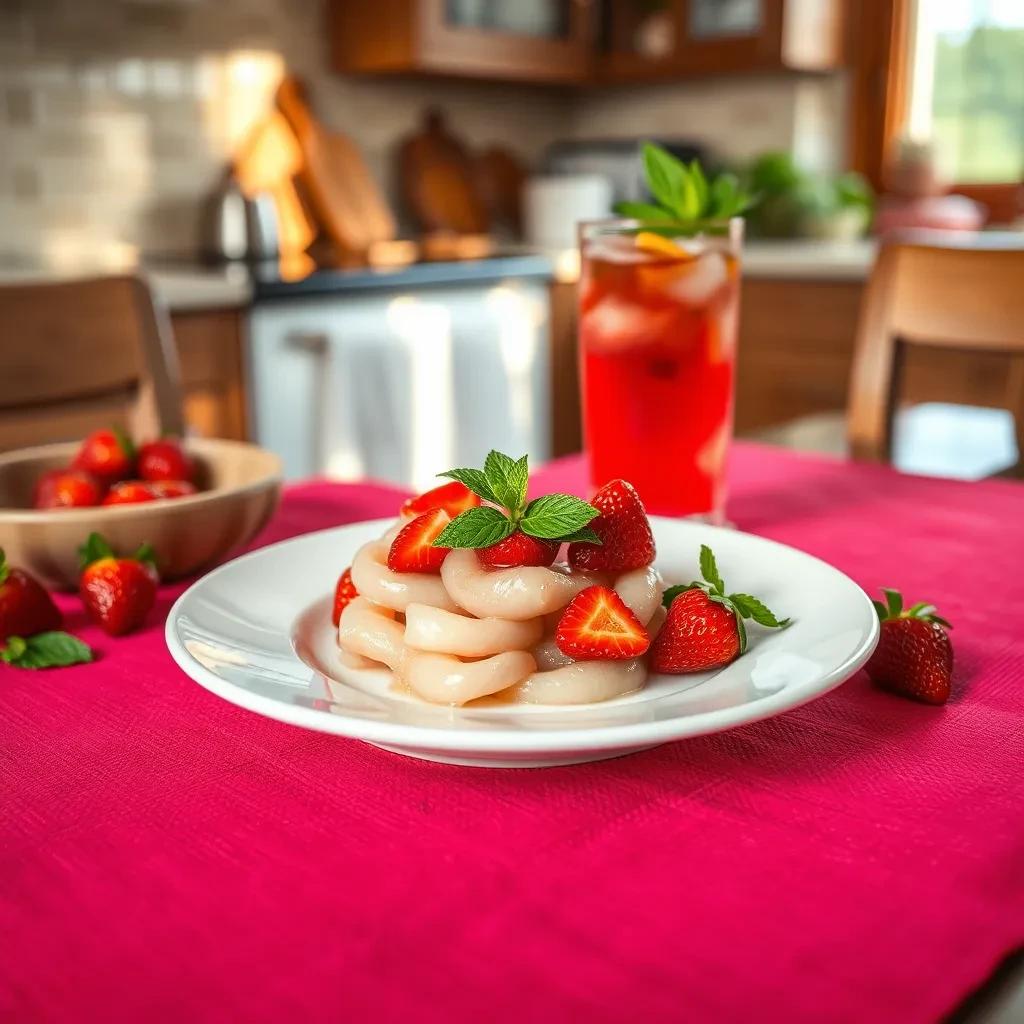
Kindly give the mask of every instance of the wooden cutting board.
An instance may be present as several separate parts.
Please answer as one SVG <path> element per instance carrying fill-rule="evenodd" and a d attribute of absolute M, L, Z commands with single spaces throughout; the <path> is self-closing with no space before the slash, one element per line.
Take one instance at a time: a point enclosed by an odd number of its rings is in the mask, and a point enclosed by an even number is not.
<path fill-rule="evenodd" d="M 396 174 L 404 204 L 415 223 L 423 233 L 448 232 L 459 234 L 485 234 L 490 226 L 486 207 L 480 192 L 473 160 L 462 143 L 448 132 L 442 116 L 437 110 L 427 111 L 422 128 L 402 141 L 396 152 Z"/>
<path fill-rule="evenodd" d="M 308 104 L 303 86 L 295 77 L 285 76 L 276 95 L 276 105 L 294 131 L 304 159 L 299 177 L 310 206 L 326 235 L 342 250 L 352 253 L 366 253 L 374 244 L 394 239 L 396 232 L 395 219 L 358 149 L 347 136 L 327 130 L 314 116 Z"/>
<path fill-rule="evenodd" d="M 302 153 L 293 130 L 280 112 L 274 110 L 258 122 L 243 142 L 233 160 L 232 171 L 244 195 L 251 198 L 263 193 L 271 194 L 276 208 L 279 248 L 282 255 L 304 252 L 317 235 L 317 229 L 305 207 L 295 185 L 295 176 L 300 173 L 303 161 Z"/>
<path fill-rule="evenodd" d="M 511 150 L 499 145 L 492 145 L 476 155 L 473 160 L 474 174 L 478 190 L 486 209 L 492 228 L 500 225 L 517 238 L 522 236 L 522 199 L 527 173 L 526 168 Z"/>

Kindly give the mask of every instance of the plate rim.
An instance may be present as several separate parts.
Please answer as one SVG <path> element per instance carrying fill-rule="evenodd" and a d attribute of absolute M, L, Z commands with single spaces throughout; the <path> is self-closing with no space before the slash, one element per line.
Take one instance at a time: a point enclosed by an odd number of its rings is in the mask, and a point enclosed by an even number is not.
<path fill-rule="evenodd" d="M 377 744 L 440 752 L 534 754 L 610 750 L 657 744 L 721 732 L 763 720 L 797 708 L 830 692 L 860 669 L 873 653 L 880 635 L 880 621 L 868 595 L 852 578 L 823 559 L 787 544 L 754 533 L 696 523 L 690 524 L 713 536 L 748 536 L 763 544 L 780 548 L 822 565 L 850 584 L 861 597 L 871 624 L 868 635 L 847 659 L 812 684 L 800 684 L 740 705 L 689 715 L 617 725 L 602 725 L 581 729 L 524 730 L 508 727 L 485 730 L 435 727 L 355 717 L 342 713 L 328 713 L 247 690 L 220 677 L 197 661 L 183 646 L 174 628 L 185 600 L 201 585 L 240 562 L 261 556 L 268 551 L 352 527 L 391 526 L 394 516 L 343 524 L 290 537 L 239 555 L 196 579 L 172 604 L 165 623 L 164 638 L 171 657 L 184 674 L 208 691 L 234 705 L 273 720 L 316 731 Z M 681 525 L 685 520 L 653 515 L 651 520 Z M 292 655 L 299 664 L 305 665 L 293 650 Z M 313 679 L 323 675 L 310 669 Z"/>

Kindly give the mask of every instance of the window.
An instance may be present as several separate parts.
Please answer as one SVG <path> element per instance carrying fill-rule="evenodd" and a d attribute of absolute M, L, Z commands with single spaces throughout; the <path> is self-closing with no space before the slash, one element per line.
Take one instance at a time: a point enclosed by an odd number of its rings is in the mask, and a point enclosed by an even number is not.
<path fill-rule="evenodd" d="M 949 180 L 965 183 L 1004 183 L 1020 181 L 1024 175 L 1024 0 L 918 0 L 910 6 L 905 125 L 903 135 L 932 143 L 939 166 Z"/>

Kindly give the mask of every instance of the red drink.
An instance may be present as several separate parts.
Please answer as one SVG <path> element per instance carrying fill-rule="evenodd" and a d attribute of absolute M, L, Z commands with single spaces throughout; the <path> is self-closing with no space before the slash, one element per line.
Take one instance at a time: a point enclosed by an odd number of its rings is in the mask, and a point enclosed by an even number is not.
<path fill-rule="evenodd" d="M 699 514 L 720 522 L 723 513 L 726 456 L 731 436 L 739 294 L 739 250 L 743 221 L 733 220 L 723 234 L 674 239 L 629 229 L 631 221 L 583 226 L 579 332 L 585 431 L 592 484 L 597 487 L 618 476 L 634 483 L 649 511 L 671 515 Z"/>

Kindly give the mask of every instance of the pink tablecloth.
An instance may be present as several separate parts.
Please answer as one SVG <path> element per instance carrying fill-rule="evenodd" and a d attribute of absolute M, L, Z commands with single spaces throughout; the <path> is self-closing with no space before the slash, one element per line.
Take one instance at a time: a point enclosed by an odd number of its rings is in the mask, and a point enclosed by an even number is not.
<path fill-rule="evenodd" d="M 479 770 L 424 763 L 266 720 L 220 701 L 179 673 L 164 649 L 158 616 L 142 634 L 116 642 L 81 628 L 103 655 L 96 665 L 45 674 L 0 670 L 0 1019 L 58 1021 L 545 1021 L 931 1021 L 957 1004 L 1024 936 L 1024 488 L 1008 483 L 950 484 L 742 446 L 734 457 L 732 515 L 738 525 L 825 557 L 870 589 L 886 583 L 935 602 L 955 624 L 956 688 L 952 703 L 937 710 L 874 691 L 861 674 L 824 699 L 770 721 L 612 761 L 551 770 Z M 396 493 L 385 488 L 312 484 L 292 489 L 265 540 L 395 511 Z M 566 461 L 544 472 L 543 485 L 582 488 L 580 465 Z M 179 588 L 167 588 L 160 603 L 161 619 Z"/>

